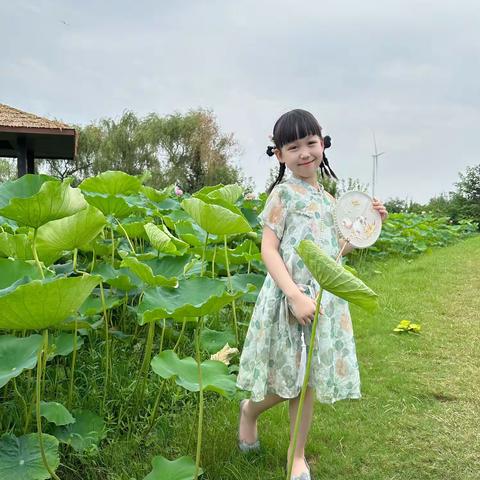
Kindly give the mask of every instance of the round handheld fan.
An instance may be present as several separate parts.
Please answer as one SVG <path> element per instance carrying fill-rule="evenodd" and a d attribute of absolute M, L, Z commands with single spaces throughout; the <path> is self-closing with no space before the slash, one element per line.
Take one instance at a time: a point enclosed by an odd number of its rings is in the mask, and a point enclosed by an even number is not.
<path fill-rule="evenodd" d="M 357 248 L 365 248 L 371 246 L 378 238 L 381 232 L 382 223 L 380 214 L 373 207 L 372 198 L 364 192 L 358 191 L 349 191 L 339 197 L 336 203 L 335 210 L 335 220 L 337 228 L 343 238 Z"/>

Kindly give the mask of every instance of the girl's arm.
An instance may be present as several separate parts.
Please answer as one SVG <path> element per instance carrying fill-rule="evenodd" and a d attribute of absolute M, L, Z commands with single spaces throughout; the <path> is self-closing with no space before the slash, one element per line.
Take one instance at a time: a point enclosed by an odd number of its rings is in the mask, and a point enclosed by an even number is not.
<path fill-rule="evenodd" d="M 261 252 L 262 258 L 271 276 L 277 285 L 289 300 L 293 308 L 296 317 L 300 324 L 304 325 L 313 321 L 316 306 L 315 301 L 303 293 L 293 281 L 278 250 L 280 242 L 274 232 L 268 227 L 264 227 L 262 237 Z"/>

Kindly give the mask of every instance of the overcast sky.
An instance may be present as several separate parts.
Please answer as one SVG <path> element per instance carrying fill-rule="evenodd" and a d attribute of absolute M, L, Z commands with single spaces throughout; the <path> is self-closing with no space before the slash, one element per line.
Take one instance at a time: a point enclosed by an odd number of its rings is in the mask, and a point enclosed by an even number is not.
<path fill-rule="evenodd" d="M 0 15 L 2 27 L 2 64 L 0 76 L 0 103 L 70 123 L 85 124 L 103 117 L 118 118 L 126 108 L 142 116 L 150 112 L 165 114 L 201 107 L 213 109 L 224 132 L 233 132 L 243 151 L 237 161 L 248 176 L 253 176 L 258 190 L 263 190 L 273 159 L 263 155 L 276 118 L 290 108 L 310 109 L 332 140 L 332 148 L 327 151 L 331 166 L 340 178 L 352 177 L 370 183 L 374 130 L 379 150 L 387 152 L 379 158 L 379 176 L 376 191 L 380 198 L 398 197 L 423 202 L 440 193 L 453 190 L 459 172 L 480 162 L 476 143 L 480 137 L 480 7 L 478 0 L 376 1 L 296 1 L 274 0 L 108 1 L 0 0 Z"/>

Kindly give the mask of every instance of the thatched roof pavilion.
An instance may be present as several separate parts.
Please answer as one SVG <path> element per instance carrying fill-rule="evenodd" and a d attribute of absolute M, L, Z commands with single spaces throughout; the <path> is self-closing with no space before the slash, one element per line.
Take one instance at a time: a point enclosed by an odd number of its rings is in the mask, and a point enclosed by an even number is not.
<path fill-rule="evenodd" d="M 27 173 L 34 173 L 34 159 L 74 159 L 76 152 L 77 138 L 76 129 L 61 122 L 47 119 L 14 108 L 0 103 L 0 157 L 17 157 L 17 173 L 19 177 Z"/>

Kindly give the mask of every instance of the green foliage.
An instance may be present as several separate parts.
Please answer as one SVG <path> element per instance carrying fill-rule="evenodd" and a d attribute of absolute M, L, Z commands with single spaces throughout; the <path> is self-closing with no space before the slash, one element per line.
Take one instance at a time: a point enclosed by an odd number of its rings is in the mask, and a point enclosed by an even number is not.
<path fill-rule="evenodd" d="M 0 478 L 3 480 L 43 480 L 51 478 L 42 461 L 38 440 L 38 436 L 35 432 L 20 437 L 10 434 L 6 434 L 0 437 Z M 45 453 L 49 466 L 55 470 L 59 465 L 58 442 L 56 438 L 50 435 L 42 434 L 43 442 L 45 446 Z"/>
<path fill-rule="evenodd" d="M 375 244 L 367 249 L 370 254 L 375 257 L 384 257 L 390 255 L 400 255 L 406 258 L 410 258 L 418 253 L 422 253 L 433 247 L 443 247 L 470 235 L 474 234 L 478 226 L 476 223 L 462 219 L 458 225 L 454 225 L 452 221 L 445 217 L 436 218 L 431 215 L 410 213 L 395 213 L 390 215 L 383 225 L 381 235 Z M 353 257 L 357 258 L 361 255 L 361 251 L 354 251 Z"/>
<path fill-rule="evenodd" d="M 13 219 L 0 218 L 0 312 L 0 360 L 0 379 L 3 384 L 0 427 L 17 435 L 32 431 L 30 401 L 33 391 L 33 367 L 44 381 L 37 384 L 49 404 L 39 403 L 39 418 L 45 429 L 75 449 L 61 445 L 62 479 L 75 470 L 96 476 L 105 451 L 138 438 L 143 448 L 153 437 L 157 454 L 159 440 L 165 442 L 179 412 L 191 412 L 197 396 L 201 407 L 213 395 L 235 396 L 235 372 L 238 366 L 208 360 L 208 355 L 226 344 L 235 345 L 237 330 L 231 328 L 232 318 L 245 328 L 266 273 L 260 257 L 261 228 L 257 220 L 267 196 L 245 195 L 240 185 L 218 185 L 206 187 L 192 194 L 179 195 L 171 185 L 161 191 L 144 185 L 146 176 L 109 171 L 82 183 L 79 189 L 45 176 L 30 176 L 0 186 L 0 208 L 7 208 L 7 214 L 27 225 L 19 226 Z M 392 214 L 385 226 L 380 248 L 406 255 L 425 250 L 423 244 L 441 246 L 470 234 L 474 224 L 450 225 L 446 219 Z M 340 296 L 368 307 L 375 305 L 376 296 L 331 259 L 306 251 L 304 256 L 319 282 Z M 40 335 L 25 336 L 24 330 L 55 329 L 40 363 L 36 364 L 41 345 Z M 71 407 L 75 423 L 55 427 L 49 420 L 60 423 L 65 412 L 52 401 Z M 11 206 L 34 199 L 37 217 L 24 207 L 22 217 L 15 216 Z M 156 462 L 149 478 L 180 464 Z M 32 261 L 34 239 L 41 261 Z M 148 368 L 154 350 L 155 355 L 155 372 Z M 57 192 L 38 195 L 49 187 Z M 108 431 L 109 441 L 99 444 Z M 58 463 L 52 456 L 51 467 L 55 469 Z M 143 471 L 136 478 L 147 474 L 147 461 Z M 197 437 L 197 448 L 200 453 L 201 437 Z M 381 256 L 383 252 L 372 250 L 372 255 Z M 49 476 L 40 467 L 38 475 Z M 45 441 L 47 452 L 53 442 Z M 199 364 L 204 380 L 199 379 Z"/>
<path fill-rule="evenodd" d="M 190 111 L 184 114 L 176 113 L 162 117 L 153 112 L 144 118 L 137 117 L 132 111 L 125 111 L 118 121 L 108 118 L 82 127 L 78 125 L 79 136 L 77 157 L 74 161 L 44 160 L 43 165 L 50 174 L 62 180 L 73 175 L 77 182 L 90 176 L 109 170 L 117 170 L 132 175 L 146 176 L 150 184 L 158 189 L 177 183 L 184 192 L 194 192 L 206 185 L 242 183 L 246 186 L 252 181 L 245 179 L 240 169 L 230 159 L 238 153 L 238 146 L 232 134 L 221 133 L 217 120 L 212 111 L 199 109 Z"/>

